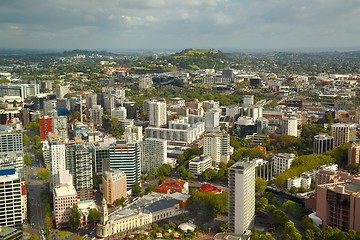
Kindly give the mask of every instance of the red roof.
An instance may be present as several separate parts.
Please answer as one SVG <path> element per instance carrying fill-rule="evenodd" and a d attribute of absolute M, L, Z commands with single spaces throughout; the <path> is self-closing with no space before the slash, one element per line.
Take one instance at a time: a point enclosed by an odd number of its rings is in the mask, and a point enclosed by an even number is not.
<path fill-rule="evenodd" d="M 201 184 L 200 191 L 205 192 L 210 192 L 221 193 L 222 191 L 221 189 L 214 186 L 210 184 L 203 184 L 202 186 Z"/>

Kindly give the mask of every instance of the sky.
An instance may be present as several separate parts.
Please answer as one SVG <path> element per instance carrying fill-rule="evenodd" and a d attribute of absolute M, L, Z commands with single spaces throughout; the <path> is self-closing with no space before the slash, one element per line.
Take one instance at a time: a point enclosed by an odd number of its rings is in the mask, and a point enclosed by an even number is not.
<path fill-rule="evenodd" d="M 117 49 L 174 49 L 197 48 L 234 49 L 270 49 L 331 48 L 355 48 L 360 47 L 360 26 L 359 22 L 360 10 L 360 0 L 354 0 L 0 0 L 0 48 L 55 49 L 96 49 L 100 50 Z"/>

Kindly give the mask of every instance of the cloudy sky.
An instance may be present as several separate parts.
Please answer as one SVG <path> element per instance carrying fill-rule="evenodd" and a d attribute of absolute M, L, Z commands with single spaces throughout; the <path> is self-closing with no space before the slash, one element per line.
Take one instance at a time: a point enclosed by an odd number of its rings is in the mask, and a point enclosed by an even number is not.
<path fill-rule="evenodd" d="M 360 0 L 0 0 L 0 48 L 66 49 L 155 49 L 181 48 L 256 49 L 355 47 L 360 47 Z"/>

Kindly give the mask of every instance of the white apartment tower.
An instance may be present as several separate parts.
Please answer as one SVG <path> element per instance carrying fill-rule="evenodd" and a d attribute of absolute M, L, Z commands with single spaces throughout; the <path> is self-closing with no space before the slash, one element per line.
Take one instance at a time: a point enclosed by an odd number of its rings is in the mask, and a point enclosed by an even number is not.
<path fill-rule="evenodd" d="M 338 123 L 336 124 L 331 125 L 331 135 L 334 139 L 334 147 L 336 147 L 349 142 L 351 141 L 355 141 L 356 139 L 356 126 L 354 125 Z"/>
<path fill-rule="evenodd" d="M 243 106 L 250 106 L 254 104 L 254 95 L 244 95 L 243 98 Z"/>
<path fill-rule="evenodd" d="M 22 197 L 21 184 L 21 180 L 18 174 L 14 168 L 9 169 L 0 169 L 0 194 L 1 198 L 0 203 L 0 226 L 17 227 L 22 227 L 23 219 L 23 208 L 27 207 L 22 205 Z"/>
<path fill-rule="evenodd" d="M 51 177 L 50 184 L 50 188 L 51 192 L 54 187 L 55 187 L 55 183 L 58 172 L 66 169 L 65 147 L 65 144 L 60 144 L 55 143 L 50 145 L 50 171 Z"/>
<path fill-rule="evenodd" d="M 248 108 L 249 116 L 250 117 L 252 118 L 254 122 L 259 118 L 262 118 L 263 114 L 263 108 L 259 106 L 253 105 Z"/>
<path fill-rule="evenodd" d="M 124 121 L 127 117 L 127 111 L 125 107 L 121 107 L 117 108 L 111 109 L 111 117 L 116 117 L 120 120 L 118 121 Z"/>
<path fill-rule="evenodd" d="M 148 101 L 148 105 L 149 109 L 148 108 L 149 125 L 152 126 L 159 127 L 165 125 L 166 125 L 167 121 L 166 108 L 166 102 L 154 100 L 150 101 Z"/>
<path fill-rule="evenodd" d="M 229 208 L 228 215 L 228 227 L 232 230 L 237 234 L 242 234 L 248 230 L 252 227 L 255 215 L 255 172 L 256 162 L 245 162 L 239 161 L 232 165 L 229 169 L 229 193 L 228 204 Z"/>
<path fill-rule="evenodd" d="M 142 172 L 147 173 L 151 172 L 153 168 L 158 168 L 163 165 L 167 163 L 167 141 L 162 139 L 151 138 L 147 138 L 142 142 L 141 161 L 142 168 Z"/>
<path fill-rule="evenodd" d="M 87 109 L 91 109 L 94 105 L 97 105 L 97 94 L 95 93 L 90 93 L 86 95 L 86 107 Z"/>
<path fill-rule="evenodd" d="M 273 172 L 273 176 L 276 176 L 286 171 L 292 164 L 296 156 L 294 155 L 296 154 L 288 153 L 279 153 L 272 157 Z"/>
<path fill-rule="evenodd" d="M 93 105 L 91 109 L 90 110 L 90 119 L 94 127 L 102 127 L 103 109 L 101 106 L 102 105 Z"/>
<path fill-rule="evenodd" d="M 205 130 L 207 131 L 211 131 L 218 127 L 219 127 L 220 123 L 220 110 L 218 109 L 209 109 L 205 114 Z"/>
<path fill-rule="evenodd" d="M 212 160 L 212 165 L 213 167 L 217 167 L 220 163 L 220 162 L 224 162 L 226 165 L 230 158 L 230 138 L 229 134 L 225 131 L 217 132 L 206 133 L 204 137 L 204 155 L 206 155 L 211 156 Z"/>
<path fill-rule="evenodd" d="M 298 124 L 298 119 L 296 117 L 292 116 L 291 117 L 287 117 L 283 119 L 283 124 L 282 133 L 288 135 L 298 137 L 298 132 L 297 128 Z"/>

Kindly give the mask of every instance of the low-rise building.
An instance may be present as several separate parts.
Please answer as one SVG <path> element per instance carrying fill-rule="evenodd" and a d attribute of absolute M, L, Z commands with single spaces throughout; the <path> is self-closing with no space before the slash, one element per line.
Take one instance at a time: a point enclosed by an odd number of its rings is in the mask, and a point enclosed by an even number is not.
<path fill-rule="evenodd" d="M 212 167 L 212 160 L 211 156 L 205 155 L 201 155 L 203 156 L 192 158 L 189 162 L 189 170 L 194 176 L 198 176 L 200 175 L 206 170 Z"/>
<path fill-rule="evenodd" d="M 170 194 L 171 193 L 177 192 L 185 194 L 188 194 L 189 190 L 189 186 L 188 182 L 184 181 L 179 181 L 172 179 L 167 179 L 163 181 L 163 183 L 158 186 L 157 185 L 156 191 L 160 193 Z"/>
<path fill-rule="evenodd" d="M 296 156 L 294 155 L 296 154 L 288 153 L 279 153 L 272 157 L 273 171 L 273 176 L 276 176 L 286 171 L 292 164 Z"/>

